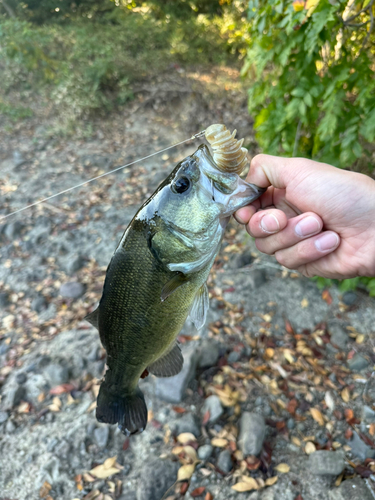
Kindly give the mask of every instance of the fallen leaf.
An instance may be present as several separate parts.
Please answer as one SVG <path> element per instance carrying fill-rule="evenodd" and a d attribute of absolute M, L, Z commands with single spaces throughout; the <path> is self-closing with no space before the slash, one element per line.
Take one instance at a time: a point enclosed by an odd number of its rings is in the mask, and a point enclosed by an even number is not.
<path fill-rule="evenodd" d="M 54 387 L 48 392 L 52 395 L 59 395 L 65 393 L 70 392 L 76 388 L 71 384 L 67 383 L 66 384 L 62 384 Z"/>
<path fill-rule="evenodd" d="M 341 395 L 341 396 L 344 402 L 349 402 L 350 400 L 350 393 L 348 388 L 346 387 L 342 390 Z"/>
<path fill-rule="evenodd" d="M 254 482 L 255 484 L 253 485 L 248 482 L 240 482 L 232 486 L 232 489 L 238 492 L 245 492 L 259 489 L 257 482 L 256 482 L 254 478 Z"/>
<path fill-rule="evenodd" d="M 369 432 L 371 436 L 374 436 L 375 434 L 375 423 L 371 423 L 373 424 L 370 424 Z"/>
<path fill-rule="evenodd" d="M 178 406 L 172 406 L 172 408 L 176 413 L 181 414 L 186 412 L 187 410 L 185 408 Z"/>
<path fill-rule="evenodd" d="M 267 478 L 265 482 L 266 486 L 271 486 L 275 484 L 278 480 L 278 476 L 273 476 L 275 477 Z"/>
<path fill-rule="evenodd" d="M 307 299 L 305 297 L 301 302 L 301 307 L 303 308 L 307 308 L 309 305 L 309 303 Z"/>
<path fill-rule="evenodd" d="M 210 412 L 208 409 L 204 414 L 202 421 L 202 425 L 206 425 L 209 421 L 210 417 Z"/>
<path fill-rule="evenodd" d="M 180 493 L 181 495 L 185 495 L 187 491 L 189 486 L 189 482 L 187 481 L 186 481 L 182 483 L 180 487 Z M 173 498 L 175 498 L 174 495 Z"/>
<path fill-rule="evenodd" d="M 328 390 L 325 394 L 325 402 L 330 411 L 333 411 L 335 408 L 335 404 L 333 396 L 331 392 L 329 391 Z"/>
<path fill-rule="evenodd" d="M 314 453 L 316 450 L 316 448 L 314 444 L 310 441 L 308 441 L 305 446 L 305 453 L 309 455 L 310 454 Z"/>
<path fill-rule="evenodd" d="M 178 469 L 177 480 L 180 481 L 189 480 L 193 474 L 195 469 L 195 464 L 187 464 L 189 465 L 184 465 Z"/>
<path fill-rule="evenodd" d="M 299 447 L 301 446 L 301 442 L 300 439 L 295 436 L 292 436 L 291 440 L 293 444 Z"/>
<path fill-rule="evenodd" d="M 88 472 L 95 477 L 100 479 L 104 479 L 109 477 L 120 472 L 120 470 L 114 466 L 116 463 L 117 456 L 115 456 L 105 460 L 103 464 L 97 466 Z"/>
<path fill-rule="evenodd" d="M 280 463 L 282 464 L 278 464 L 275 468 L 275 470 L 281 473 L 288 473 L 290 471 L 290 467 L 289 465 L 285 463 Z"/>
<path fill-rule="evenodd" d="M 228 440 L 227 440 L 223 438 L 213 438 L 211 441 L 212 446 L 218 447 L 220 448 L 224 447 L 228 444 Z"/>
<path fill-rule="evenodd" d="M 205 496 L 205 500 L 213 500 L 214 497 L 213 496 L 210 492 L 207 492 Z"/>
<path fill-rule="evenodd" d="M 194 489 L 190 494 L 193 498 L 195 498 L 203 494 L 205 490 L 205 486 L 201 486 Z"/>
<path fill-rule="evenodd" d="M 196 441 L 196 437 L 191 433 L 187 432 L 183 433 L 182 433 L 177 436 L 177 441 L 181 443 L 182 444 L 186 444 L 189 442 Z"/>
<path fill-rule="evenodd" d="M 332 298 L 328 290 L 324 290 L 322 293 L 322 299 L 329 305 L 331 305 L 332 301 Z"/>
<path fill-rule="evenodd" d="M 40 489 L 39 494 L 40 498 L 43 498 L 47 496 L 49 492 L 52 488 L 52 486 L 46 481 L 45 481 Z"/>
<path fill-rule="evenodd" d="M 316 408 L 312 408 L 311 407 L 310 412 L 313 418 L 319 425 L 323 426 L 325 423 L 322 413 L 317 409 Z"/>
<path fill-rule="evenodd" d="M 363 343 L 365 339 L 365 335 L 364 334 L 360 334 L 358 335 L 357 335 L 356 339 L 356 343 L 359 344 Z"/>

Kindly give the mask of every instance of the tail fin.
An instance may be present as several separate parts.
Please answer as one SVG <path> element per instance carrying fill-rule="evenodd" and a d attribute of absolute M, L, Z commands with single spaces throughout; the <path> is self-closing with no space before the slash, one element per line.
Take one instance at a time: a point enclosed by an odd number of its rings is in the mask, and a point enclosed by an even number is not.
<path fill-rule="evenodd" d="M 97 402 L 96 417 L 99 422 L 111 424 L 118 423 L 121 431 L 128 436 L 128 435 L 142 432 L 145 428 L 147 424 L 147 408 L 143 394 L 139 388 L 137 387 L 134 393 L 125 395 L 119 394 L 112 394 L 109 388 L 105 381 L 101 384 Z"/>

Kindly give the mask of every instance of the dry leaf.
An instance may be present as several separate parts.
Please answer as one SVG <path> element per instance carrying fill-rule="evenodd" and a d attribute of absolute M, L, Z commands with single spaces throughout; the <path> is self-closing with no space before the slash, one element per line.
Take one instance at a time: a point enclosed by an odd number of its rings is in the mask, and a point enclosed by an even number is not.
<path fill-rule="evenodd" d="M 203 500 L 213 500 L 213 496 L 210 492 L 206 492 L 205 499 Z"/>
<path fill-rule="evenodd" d="M 205 490 L 205 486 L 201 486 L 194 489 L 190 494 L 193 498 L 197 497 L 203 494 Z"/>
<path fill-rule="evenodd" d="M 290 467 L 289 465 L 285 463 L 280 463 L 282 464 L 278 464 L 275 468 L 275 470 L 281 473 L 288 473 L 290 471 Z"/>
<path fill-rule="evenodd" d="M 45 481 L 40 489 L 39 494 L 40 498 L 43 498 L 47 496 L 49 492 L 52 488 L 52 486 L 46 481 Z"/>
<path fill-rule="evenodd" d="M 294 436 L 292 436 L 291 440 L 293 444 L 299 447 L 301 446 L 301 442 L 300 439 Z"/>
<path fill-rule="evenodd" d="M 328 390 L 325 394 L 325 402 L 330 411 L 333 411 L 335 408 L 335 404 L 333 396 L 331 392 L 329 391 Z"/>
<path fill-rule="evenodd" d="M 193 474 L 195 469 L 195 464 L 187 464 L 189 465 L 184 465 L 178 469 L 177 479 L 178 481 L 189 480 Z"/>
<path fill-rule="evenodd" d="M 105 468 L 109 468 L 113 467 L 116 463 L 117 457 L 117 455 L 113 457 L 111 457 L 105 460 L 103 464 Z"/>
<path fill-rule="evenodd" d="M 183 433 L 182 433 L 177 436 L 177 441 L 181 443 L 182 444 L 186 444 L 189 442 L 196 441 L 196 437 L 191 433 L 187 432 Z"/>
<path fill-rule="evenodd" d="M 253 478 L 249 478 L 249 479 L 253 479 L 253 483 L 249 482 L 240 482 L 232 486 L 232 489 L 238 492 L 245 492 L 253 490 L 258 490 L 259 488 L 258 483 Z"/>
<path fill-rule="evenodd" d="M 364 342 L 365 338 L 365 335 L 363 334 L 359 334 L 356 338 L 356 343 L 360 344 Z"/>
<path fill-rule="evenodd" d="M 304 308 L 308 307 L 309 303 L 307 299 L 305 297 L 301 302 L 301 307 Z"/>
<path fill-rule="evenodd" d="M 305 453 L 309 455 L 310 454 L 314 453 L 316 450 L 316 448 L 314 444 L 310 441 L 308 441 L 305 446 Z"/>
<path fill-rule="evenodd" d="M 374 436 L 375 434 L 375 423 L 371 423 L 373 424 L 370 424 L 369 432 L 371 436 Z"/>
<path fill-rule="evenodd" d="M 341 396 L 344 402 L 349 402 L 350 400 L 350 393 L 348 388 L 347 387 L 343 389 L 341 393 Z"/>
<path fill-rule="evenodd" d="M 266 486 L 271 486 L 275 484 L 278 480 L 278 476 L 273 476 L 275 477 L 267 478 L 265 482 Z"/>
<path fill-rule="evenodd" d="M 319 410 L 315 408 L 311 408 L 310 411 L 311 414 L 313 418 L 319 425 L 323 426 L 325 422 L 322 414 Z"/>
<path fill-rule="evenodd" d="M 96 467 L 89 471 L 91 475 L 95 477 L 100 479 L 104 479 L 109 477 L 120 472 L 121 471 L 117 468 L 113 466 L 118 464 L 116 464 L 116 462 L 117 456 L 115 456 L 110 458 L 106 459 L 104 463 Z"/>
<path fill-rule="evenodd" d="M 228 440 L 227 440 L 223 438 L 213 438 L 211 441 L 212 446 L 218 447 L 220 448 L 224 447 L 228 444 Z"/>

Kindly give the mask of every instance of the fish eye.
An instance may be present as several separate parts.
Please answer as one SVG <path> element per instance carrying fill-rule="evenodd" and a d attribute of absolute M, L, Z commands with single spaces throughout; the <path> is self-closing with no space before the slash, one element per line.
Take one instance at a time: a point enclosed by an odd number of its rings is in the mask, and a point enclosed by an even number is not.
<path fill-rule="evenodd" d="M 189 188 L 191 183 L 190 182 L 189 178 L 188 178 L 184 176 L 183 177 L 179 177 L 172 185 L 172 190 L 176 193 L 180 194 L 186 192 Z"/>

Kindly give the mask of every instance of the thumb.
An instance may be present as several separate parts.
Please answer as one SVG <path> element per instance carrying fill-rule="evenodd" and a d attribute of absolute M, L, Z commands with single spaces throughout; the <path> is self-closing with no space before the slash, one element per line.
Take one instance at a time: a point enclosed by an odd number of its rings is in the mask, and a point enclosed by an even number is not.
<path fill-rule="evenodd" d="M 279 189 L 285 189 L 287 186 L 293 174 L 293 170 L 297 167 L 301 159 L 293 158 L 286 158 L 262 154 L 261 154 L 254 157 L 251 162 L 249 172 L 246 180 L 260 187 L 267 187 L 272 186 Z M 296 172 L 294 170 L 294 177 Z"/>

